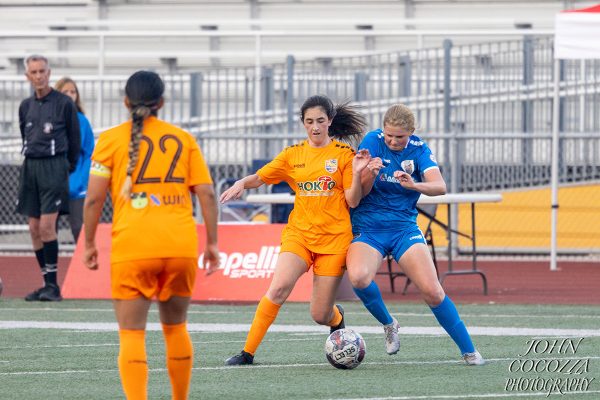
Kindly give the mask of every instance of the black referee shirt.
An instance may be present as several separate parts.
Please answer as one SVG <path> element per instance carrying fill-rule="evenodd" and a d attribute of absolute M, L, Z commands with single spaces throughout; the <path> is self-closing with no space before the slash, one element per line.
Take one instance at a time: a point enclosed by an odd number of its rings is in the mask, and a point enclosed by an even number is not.
<path fill-rule="evenodd" d="M 41 158 L 66 155 L 70 165 L 70 171 L 74 170 L 80 152 L 81 138 L 76 106 L 69 97 L 53 89 L 48 94 L 39 100 L 35 95 L 23 100 L 19 108 L 19 117 L 20 129 L 23 142 L 23 156 L 30 158 Z"/>

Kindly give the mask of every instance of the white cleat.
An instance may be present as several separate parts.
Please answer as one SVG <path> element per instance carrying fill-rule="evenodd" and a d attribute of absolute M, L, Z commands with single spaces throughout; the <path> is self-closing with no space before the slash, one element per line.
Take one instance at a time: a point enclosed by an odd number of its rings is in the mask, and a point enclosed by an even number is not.
<path fill-rule="evenodd" d="M 470 366 L 480 366 L 485 364 L 486 362 L 485 361 L 479 352 L 475 350 L 474 352 L 470 353 L 464 353 L 462 357 L 466 364 Z"/>
<path fill-rule="evenodd" d="M 393 317 L 392 323 L 383 326 L 385 335 L 385 342 L 386 352 L 390 355 L 396 354 L 399 350 L 400 346 L 400 340 L 398 332 L 399 328 L 399 324 L 397 320 Z"/>

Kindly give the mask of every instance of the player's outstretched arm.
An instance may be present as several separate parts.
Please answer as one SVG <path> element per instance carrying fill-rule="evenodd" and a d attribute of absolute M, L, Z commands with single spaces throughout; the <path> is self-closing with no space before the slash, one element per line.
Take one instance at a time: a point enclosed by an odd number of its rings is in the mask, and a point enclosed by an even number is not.
<path fill-rule="evenodd" d="M 257 174 L 252 174 L 241 179 L 237 181 L 229 188 L 222 193 L 220 197 L 220 202 L 224 203 L 230 200 L 233 200 L 241 198 L 245 189 L 257 188 L 263 185 L 264 183 Z"/>

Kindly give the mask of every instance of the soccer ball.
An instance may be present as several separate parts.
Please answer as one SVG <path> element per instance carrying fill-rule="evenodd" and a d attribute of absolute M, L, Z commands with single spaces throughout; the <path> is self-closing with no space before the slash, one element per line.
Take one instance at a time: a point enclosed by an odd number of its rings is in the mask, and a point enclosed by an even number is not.
<path fill-rule="evenodd" d="M 366 345 L 364 340 L 360 334 L 351 329 L 346 328 L 337 330 L 330 334 L 325 343 L 325 351 L 326 357 L 331 365 L 339 369 L 354 369 L 363 361 L 366 351 Z"/>

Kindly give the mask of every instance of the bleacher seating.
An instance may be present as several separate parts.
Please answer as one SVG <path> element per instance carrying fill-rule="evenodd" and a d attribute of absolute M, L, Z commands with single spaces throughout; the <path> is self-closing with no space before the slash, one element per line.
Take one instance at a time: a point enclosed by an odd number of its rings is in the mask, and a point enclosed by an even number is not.
<path fill-rule="evenodd" d="M 591 2 L 575 1 L 571 2 L 503 0 L 493 2 L 461 0 L 452 1 L 382 0 L 363 2 L 324 0 L 319 2 L 296 0 L 283 1 L 217 0 L 151 0 L 137 1 L 115 0 L 53 0 L 42 2 L 31 0 L 3 0 L 0 22 L 0 74 L 21 74 L 20 63 L 25 54 L 36 52 L 50 54 L 55 69 L 60 68 L 62 74 L 93 74 L 99 71 L 99 57 L 104 73 L 128 73 L 134 68 L 148 67 L 164 72 L 183 71 L 221 65 L 251 65 L 257 61 L 256 49 L 261 48 L 260 63 L 283 62 L 286 54 L 295 54 L 297 59 L 375 51 L 400 50 L 419 47 L 439 47 L 444 38 L 452 38 L 456 44 L 512 37 L 528 32 L 527 27 L 548 31 L 552 29 L 555 14 L 563 5 L 584 6 Z M 102 45 L 104 56 L 99 56 L 99 33 L 107 34 Z M 257 31 L 261 33 L 260 43 L 256 38 Z"/>

